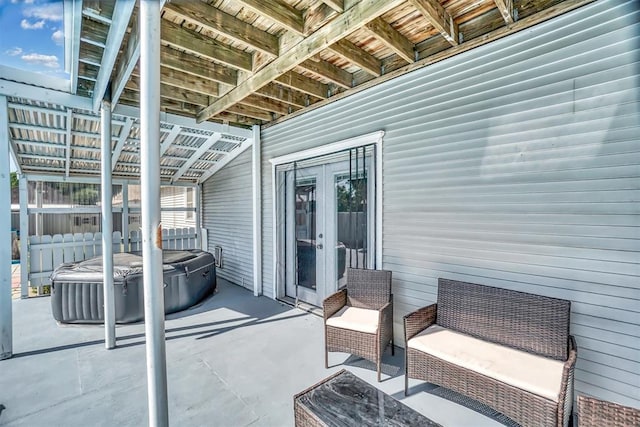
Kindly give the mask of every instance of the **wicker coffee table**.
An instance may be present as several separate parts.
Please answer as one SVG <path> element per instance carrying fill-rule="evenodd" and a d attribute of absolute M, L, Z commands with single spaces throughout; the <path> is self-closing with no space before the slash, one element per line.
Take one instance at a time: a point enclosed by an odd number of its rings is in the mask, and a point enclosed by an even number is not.
<path fill-rule="evenodd" d="M 328 426 L 332 427 L 347 426 L 441 426 L 345 370 L 342 370 L 294 396 L 294 407 L 295 425 L 299 427 L 316 426 Z"/>

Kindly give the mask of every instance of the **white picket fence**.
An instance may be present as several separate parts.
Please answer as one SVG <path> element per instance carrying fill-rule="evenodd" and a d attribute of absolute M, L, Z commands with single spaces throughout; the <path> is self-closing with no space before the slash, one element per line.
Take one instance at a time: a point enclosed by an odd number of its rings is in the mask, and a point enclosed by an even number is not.
<path fill-rule="evenodd" d="M 50 284 L 50 276 L 55 269 L 63 263 L 78 262 L 102 254 L 102 232 L 92 233 L 61 234 L 38 236 L 29 236 L 29 269 L 28 279 L 31 287 L 39 287 Z M 196 249 L 197 236 L 195 228 L 163 229 L 163 249 Z M 130 236 L 130 251 L 142 251 L 142 239 L 140 231 L 131 231 Z M 112 238 L 113 252 L 118 253 L 123 251 L 123 241 L 121 232 L 115 231 Z"/>

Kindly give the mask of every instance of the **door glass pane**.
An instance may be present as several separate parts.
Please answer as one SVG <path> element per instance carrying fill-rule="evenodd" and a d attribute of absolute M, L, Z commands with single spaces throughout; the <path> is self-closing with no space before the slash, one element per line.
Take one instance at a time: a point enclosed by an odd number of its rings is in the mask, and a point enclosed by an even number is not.
<path fill-rule="evenodd" d="M 295 203 L 295 226 L 297 261 L 297 277 L 298 285 L 311 289 L 316 289 L 316 224 L 317 219 L 316 204 L 316 178 L 307 178 L 296 182 Z"/>
<path fill-rule="evenodd" d="M 336 233 L 337 237 L 336 252 L 336 271 L 338 287 L 342 287 L 346 284 L 345 271 L 346 267 L 361 268 L 366 268 L 367 222 L 367 215 L 366 198 L 367 188 L 366 176 L 362 171 L 359 175 L 352 172 L 336 176 L 335 188 L 337 215 L 337 228 Z"/>

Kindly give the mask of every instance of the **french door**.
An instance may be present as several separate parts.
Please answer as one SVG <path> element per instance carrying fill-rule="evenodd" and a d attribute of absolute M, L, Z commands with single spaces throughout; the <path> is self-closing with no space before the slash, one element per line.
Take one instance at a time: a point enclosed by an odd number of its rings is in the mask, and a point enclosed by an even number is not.
<path fill-rule="evenodd" d="M 374 180 L 370 179 L 371 159 L 364 147 L 359 150 L 352 150 L 323 158 L 291 165 L 281 176 L 281 206 L 284 212 L 282 219 L 284 223 L 282 240 L 284 244 L 284 266 L 285 296 L 317 306 L 321 305 L 324 298 L 346 283 L 345 271 L 347 267 L 372 268 L 374 261 L 374 202 Z"/>

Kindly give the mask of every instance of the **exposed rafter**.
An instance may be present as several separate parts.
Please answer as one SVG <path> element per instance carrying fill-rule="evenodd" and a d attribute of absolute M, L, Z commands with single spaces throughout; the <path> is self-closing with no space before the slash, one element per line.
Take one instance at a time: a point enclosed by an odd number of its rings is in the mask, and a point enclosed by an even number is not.
<path fill-rule="evenodd" d="M 344 0 L 322 0 L 323 2 L 337 12 L 342 13 L 344 10 Z"/>
<path fill-rule="evenodd" d="M 274 57 L 278 55 L 279 45 L 278 38 L 272 34 L 262 31 L 247 23 L 214 7 L 209 6 L 204 3 L 197 1 L 181 1 L 168 3 L 165 7 L 165 9 L 178 15 L 187 21 L 191 23 L 202 27 L 217 34 L 224 36 L 236 42 L 242 43 L 252 47 L 258 51 Z"/>
<path fill-rule="evenodd" d="M 64 30 L 66 43 L 65 41 L 65 69 L 70 75 L 71 94 L 76 94 L 78 81 L 78 71 L 81 27 L 82 19 L 82 14 L 83 0 L 64 0 Z"/>
<path fill-rule="evenodd" d="M 377 77 L 381 75 L 382 63 L 376 57 L 361 49 L 359 47 L 345 39 L 343 39 L 328 47 L 329 50 L 362 69 L 368 73 Z"/>
<path fill-rule="evenodd" d="M 451 16 L 440 4 L 438 0 L 408 0 L 434 27 L 448 42 L 454 46 L 459 44 L 458 26 Z"/>
<path fill-rule="evenodd" d="M 236 0 L 240 3 L 257 13 L 267 17 L 273 21 L 281 25 L 289 30 L 301 35 L 304 33 L 304 24 L 302 12 L 279 0 L 271 0 L 267 1 L 261 0 Z"/>
<path fill-rule="evenodd" d="M 193 164 L 216 143 L 223 136 L 219 133 L 215 133 L 208 138 L 202 144 L 180 168 L 173 176 L 170 181 L 174 182 L 177 181 L 190 167 Z"/>
<path fill-rule="evenodd" d="M 130 132 L 135 120 L 131 118 L 128 118 L 122 128 L 115 147 L 112 154 L 112 172 L 116 168 L 120 155 L 125 144 L 129 136 Z"/>
<path fill-rule="evenodd" d="M 47 89 L 33 86 L 26 84 L 9 81 L 0 78 L 0 95 L 4 95 L 10 97 L 24 98 L 82 110 L 91 110 L 92 107 L 90 98 L 82 97 L 65 92 Z"/>
<path fill-rule="evenodd" d="M 176 125 L 175 124 L 167 136 L 161 144 L 160 153 L 161 156 L 164 155 L 171 145 L 175 140 L 180 133 L 181 133 L 182 129 L 180 126 Z"/>
<path fill-rule="evenodd" d="M 113 16 L 106 42 L 106 47 L 104 50 L 100 67 L 94 88 L 93 95 L 93 110 L 97 111 L 103 99 L 110 80 L 115 63 L 135 5 L 135 2 L 127 0 L 117 0 L 113 12 Z"/>
<path fill-rule="evenodd" d="M 409 63 L 415 62 L 414 46 L 410 41 L 396 30 L 388 23 L 381 18 L 377 18 L 366 25 L 366 28 L 385 45 L 392 50 L 399 56 Z"/>
<path fill-rule="evenodd" d="M 163 20 L 161 34 L 162 41 L 176 48 L 185 50 L 189 52 L 236 69 L 248 71 L 253 71 L 252 60 L 252 55 L 248 53 L 219 42 L 167 20 Z"/>
<path fill-rule="evenodd" d="M 353 76 L 343 69 L 325 61 L 319 61 L 307 60 L 299 65 L 306 70 L 320 77 L 328 80 L 344 88 L 352 88 Z"/>
<path fill-rule="evenodd" d="M 404 0 L 372 0 L 359 3 L 297 44 L 260 70 L 241 83 L 234 89 L 206 108 L 198 114 L 198 122 L 202 121 L 225 110 L 247 96 L 253 91 L 262 87 L 279 77 L 282 73 L 290 70 L 304 61 L 310 58 L 347 35 L 402 3 Z"/>
<path fill-rule="evenodd" d="M 165 67 L 202 77 L 229 85 L 235 85 L 237 82 L 237 71 L 185 53 L 168 47 L 161 47 L 161 65 Z"/>
<path fill-rule="evenodd" d="M 494 0 L 494 1 L 504 20 L 507 25 L 514 23 L 513 14 L 513 0 Z"/>

